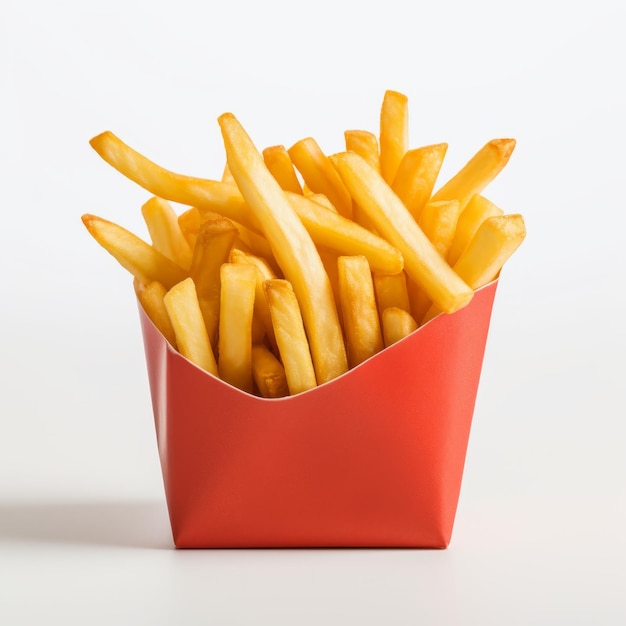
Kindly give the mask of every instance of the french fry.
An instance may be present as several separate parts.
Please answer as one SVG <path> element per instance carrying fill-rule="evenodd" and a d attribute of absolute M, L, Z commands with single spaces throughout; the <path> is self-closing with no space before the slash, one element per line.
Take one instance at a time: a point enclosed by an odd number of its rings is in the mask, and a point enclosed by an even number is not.
<path fill-rule="evenodd" d="M 403 271 L 395 274 L 386 274 L 379 272 L 373 272 L 373 280 L 377 306 L 380 318 L 382 321 L 382 314 L 384 310 L 391 307 L 395 307 L 410 312 L 410 302 L 407 287 L 406 275 Z"/>
<path fill-rule="evenodd" d="M 447 143 L 439 143 L 407 151 L 401 161 L 392 185 L 393 190 L 403 202 L 413 217 L 417 222 L 423 208 L 430 198 L 444 159 L 447 149 Z"/>
<path fill-rule="evenodd" d="M 122 174 L 154 195 L 168 200 L 208 211 L 214 211 L 254 229 L 258 229 L 245 204 L 236 186 L 227 183 L 177 174 L 161 167 L 127 145 L 108 130 L 90 140 L 90 144 L 103 159 Z"/>
<path fill-rule="evenodd" d="M 526 234 L 525 224 L 522 216 L 518 214 L 495 216 L 486 219 L 481 225 L 467 247 L 454 266 L 455 271 L 474 289 L 478 289 L 496 278 L 503 265 L 521 244 Z"/>
<path fill-rule="evenodd" d="M 221 182 L 232 185 L 236 184 L 233 178 L 227 163 L 226 162 L 223 169 L 223 173 L 221 178 Z"/>
<path fill-rule="evenodd" d="M 176 213 L 168 201 L 154 196 L 142 205 L 142 213 L 152 241 L 152 245 L 159 251 L 183 268 L 188 270 L 190 266 L 192 257 L 192 251 L 181 230 Z"/>
<path fill-rule="evenodd" d="M 185 270 L 159 252 L 152 246 L 118 224 L 90 214 L 84 214 L 81 219 L 89 232 L 99 244 L 103 247 L 127 270 L 135 277 L 145 283 L 156 281 L 160 282 L 168 289 L 185 278 L 187 274 Z"/>
<path fill-rule="evenodd" d="M 383 349 L 383 341 L 371 272 L 367 259 L 363 256 L 339 256 L 338 261 L 338 271 L 339 289 L 349 363 L 350 367 L 354 367 Z"/>
<path fill-rule="evenodd" d="M 374 270 L 390 273 L 397 273 L 403 269 L 403 258 L 399 250 L 382 238 L 374 234 L 350 220 L 319 205 L 308 198 L 294 194 L 287 193 L 288 199 L 316 245 L 333 249 L 344 255 L 365 255 Z"/>
<path fill-rule="evenodd" d="M 460 211 L 460 207 L 458 201 L 454 200 L 444 201 L 430 202 L 426 204 L 421 212 L 418 224 L 442 257 L 446 259 L 455 231 Z"/>
<path fill-rule="evenodd" d="M 473 295 L 473 290 L 461 280 L 440 255 L 416 223 L 406 207 L 377 172 L 355 153 L 342 153 L 333 156 L 333 161 L 354 199 L 374 223 L 377 229 L 389 242 L 400 250 L 404 259 L 404 268 L 407 274 L 427 292 L 432 301 L 447 312 L 452 312 L 468 304 Z"/>
<path fill-rule="evenodd" d="M 266 147 L 262 154 L 266 165 L 283 190 L 301 194 L 303 193 L 302 187 L 296 173 L 290 156 L 285 147 L 281 145 Z"/>
<path fill-rule="evenodd" d="M 198 232 L 190 273 L 195 283 L 197 294 L 207 333 L 213 348 L 217 348 L 217 341 L 219 325 L 220 301 L 220 266 L 228 260 L 230 252 L 238 233 L 237 227 L 227 218 L 216 215 L 203 223 Z"/>
<path fill-rule="evenodd" d="M 230 251 L 229 263 L 252 265 L 255 269 L 256 279 L 256 287 L 254 305 L 254 319 L 259 320 L 263 328 L 264 334 L 267 335 L 271 345 L 275 348 L 276 344 L 274 333 L 269 307 L 264 294 L 263 283 L 267 280 L 277 278 L 276 274 L 272 268 L 266 260 L 255 255 L 249 254 L 235 248 Z M 260 343 L 261 338 L 255 343 Z"/>
<path fill-rule="evenodd" d="M 193 207 L 186 210 L 178 216 L 178 223 L 181 231 L 191 250 L 193 251 L 198 231 L 203 220 L 198 209 Z"/>
<path fill-rule="evenodd" d="M 176 349 L 176 339 L 173 327 L 164 303 L 164 298 L 167 292 L 164 286 L 157 281 L 152 281 L 146 284 L 135 278 L 134 286 L 137 297 L 143 309 L 155 326 L 172 346 Z"/>
<path fill-rule="evenodd" d="M 164 297 L 164 302 L 175 333 L 177 347 L 179 352 L 199 367 L 218 377 L 218 368 L 204 324 L 194 284 L 192 278 L 187 278 L 171 288 Z"/>
<path fill-rule="evenodd" d="M 218 367 L 220 378 L 238 388 L 249 393 L 253 393 L 252 364 L 251 360 L 252 340 L 252 325 L 256 284 L 256 269 L 253 265 L 224 263 L 220 267 L 220 301 Z"/>
<path fill-rule="evenodd" d="M 317 379 L 320 384 L 333 379 L 347 370 L 347 359 L 340 325 L 330 283 L 319 255 L 311 238 L 293 209 L 285 194 L 264 164 L 262 157 L 241 125 L 234 115 L 227 113 L 220 116 L 218 120 L 221 128 L 230 169 L 242 194 L 251 210 L 255 213 L 274 252 L 277 262 L 292 285 L 298 300 L 310 344 Z"/>
<path fill-rule="evenodd" d="M 471 199 L 463 212 L 459 217 L 454 235 L 448 254 L 448 260 L 449 264 L 454 265 L 484 220 L 490 217 L 504 214 L 502 210 L 493 203 L 483 196 L 479 194 L 475 194 Z"/>
<path fill-rule="evenodd" d="M 389 307 L 383 311 L 382 318 L 382 327 L 385 346 L 388 347 L 407 336 L 419 327 L 414 318 L 405 310 L 395 307 Z"/>
<path fill-rule="evenodd" d="M 432 197 L 430 201 L 451 200 L 455 199 L 459 202 L 461 214 L 472 197 L 477 193 L 481 193 L 484 189 L 502 170 L 508 162 L 516 144 L 515 139 L 494 139 L 483 146 L 466 164 L 463 168 L 443 185 Z"/>
<path fill-rule="evenodd" d="M 310 136 L 295 143 L 288 151 L 293 163 L 312 192 L 325 194 L 341 215 L 347 218 L 352 218 L 352 202 L 349 194 L 338 174 L 335 170 L 330 160 L 323 152 L 315 140 Z"/>
<path fill-rule="evenodd" d="M 311 200 L 319 204 L 325 208 L 335 213 L 339 213 L 336 208 L 324 194 L 319 194 L 313 193 L 309 195 L 308 194 L 307 199 Z M 296 210 L 297 213 L 297 207 Z"/>
<path fill-rule="evenodd" d="M 377 136 L 373 132 L 362 130 L 348 130 L 344 132 L 346 151 L 351 151 L 357 153 L 363 158 L 375 169 L 380 171 L 380 156 Z"/>
<path fill-rule="evenodd" d="M 266 398 L 277 398 L 289 395 L 289 390 L 284 368 L 280 362 L 266 346 L 261 344 L 252 345 L 252 368 L 253 378 L 260 395 Z"/>
<path fill-rule="evenodd" d="M 395 178 L 400 164 L 408 148 L 409 140 L 408 107 L 408 100 L 407 96 L 396 91 L 388 90 L 384 96 L 380 114 L 380 172 L 384 180 L 391 186 Z"/>
<path fill-rule="evenodd" d="M 467 247 L 454 266 L 455 272 L 475 290 L 489 283 L 497 277 L 504 264 L 521 244 L 525 238 L 526 232 L 523 216 L 516 214 L 508 215 L 497 215 L 486 219 L 481 225 Z M 437 315 L 440 311 L 437 306 L 432 305 L 421 322 L 425 323 Z"/>
<path fill-rule="evenodd" d="M 275 279 L 264 282 L 265 294 L 271 313 L 276 339 L 284 369 L 290 394 L 294 395 L 315 387 L 317 383 L 312 359 L 300 309 L 296 295 L 289 281 L 282 279 Z"/>

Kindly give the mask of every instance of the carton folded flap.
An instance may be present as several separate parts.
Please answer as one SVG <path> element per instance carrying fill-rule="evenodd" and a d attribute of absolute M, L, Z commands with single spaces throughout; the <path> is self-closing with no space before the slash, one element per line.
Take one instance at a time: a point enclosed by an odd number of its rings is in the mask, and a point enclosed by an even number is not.
<path fill-rule="evenodd" d="M 451 315 L 442 315 L 337 379 L 302 394 L 280 399 L 267 399 L 251 396 L 202 371 L 171 348 L 140 308 L 140 313 L 163 478 L 175 545 L 180 548 L 225 547 L 446 547 L 450 540 L 458 501 L 465 457 L 494 296 L 498 281 L 478 290 L 468 306 Z"/>

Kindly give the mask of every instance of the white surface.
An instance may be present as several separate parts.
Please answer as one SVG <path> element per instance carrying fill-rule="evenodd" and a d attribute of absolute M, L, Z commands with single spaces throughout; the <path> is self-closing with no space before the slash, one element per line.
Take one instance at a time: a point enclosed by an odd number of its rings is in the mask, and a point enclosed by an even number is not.
<path fill-rule="evenodd" d="M 297 9 L 291 2 L 223 2 L 199 12 L 191 2 L 1 2 L 0 6 L 0 162 L 3 214 L 0 236 L 2 358 L 0 364 L 0 624 L 382 624 L 625 624 L 626 464 L 624 214 L 624 10 L 619 2 L 565 3 L 432 2 L 425 6 L 396 1 L 355 3 L 319 3 Z M 185 173 L 218 177 L 224 164 L 216 117 L 228 109 L 237 115 L 260 147 L 313 135 L 328 153 L 341 149 L 345 128 L 376 128 L 382 93 L 389 87 L 409 95 L 412 145 L 449 141 L 443 176 L 454 173 L 488 138 L 513 135 L 519 141 L 512 160 L 486 194 L 508 212 L 523 212 L 530 235 L 505 270 L 497 297 L 452 543 L 448 551 L 173 551 L 171 547 L 135 305 L 128 276 L 89 237 L 78 218 L 91 211 L 144 233 L 139 208 L 147 194 L 108 167 L 88 146 L 88 138 L 108 128 L 159 163 Z"/>

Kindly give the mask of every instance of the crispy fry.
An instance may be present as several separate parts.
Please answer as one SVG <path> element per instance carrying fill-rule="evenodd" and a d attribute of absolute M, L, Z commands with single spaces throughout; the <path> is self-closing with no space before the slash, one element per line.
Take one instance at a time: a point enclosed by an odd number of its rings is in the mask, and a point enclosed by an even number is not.
<path fill-rule="evenodd" d="M 195 286 L 191 278 L 187 278 L 171 288 L 164 297 L 164 302 L 175 333 L 177 347 L 179 352 L 199 367 L 218 377 L 217 364 L 210 344 L 198 302 Z"/>
<path fill-rule="evenodd" d="M 255 255 L 249 254 L 235 248 L 233 248 L 230 253 L 229 262 L 237 264 L 246 264 L 254 267 L 256 275 L 256 286 L 254 306 L 254 319 L 258 320 L 262 326 L 264 334 L 267 335 L 271 345 L 275 348 L 276 344 L 272 322 L 268 304 L 265 297 L 263 286 L 264 281 L 277 278 L 276 274 L 272 268 L 266 260 Z M 255 342 L 260 343 L 262 338 Z"/>
<path fill-rule="evenodd" d="M 216 215 L 203 223 L 198 232 L 190 273 L 194 281 L 207 332 L 212 348 L 216 349 L 219 324 L 220 300 L 220 266 L 228 260 L 230 251 L 238 233 L 236 226 L 226 218 Z"/>
<path fill-rule="evenodd" d="M 382 319 L 382 314 L 384 310 L 390 307 L 395 307 L 410 312 L 410 303 L 407 288 L 406 274 L 403 271 L 395 274 L 386 274 L 379 272 L 373 272 L 373 280 L 377 306 L 380 318 Z"/>
<path fill-rule="evenodd" d="M 281 145 L 266 147 L 262 153 L 266 166 L 280 185 L 282 189 L 296 193 L 302 194 L 303 190 L 294 168 L 291 158 L 285 147 Z"/>
<path fill-rule="evenodd" d="M 255 344 L 252 348 L 252 368 L 253 378 L 257 388 L 261 396 L 267 398 L 274 398 L 283 397 L 289 395 L 289 391 L 284 368 L 280 362 L 266 346 L 261 344 Z"/>
<path fill-rule="evenodd" d="M 486 219 L 481 225 L 467 247 L 454 266 L 455 271 L 474 289 L 478 289 L 496 278 L 503 265 L 521 244 L 526 234 L 525 224 L 522 216 L 518 214 L 495 216 Z"/>
<path fill-rule="evenodd" d="M 395 91 L 387 90 L 384 96 L 380 116 L 380 172 L 383 178 L 390 186 L 393 182 L 405 152 L 408 150 L 409 139 L 408 108 L 408 96 Z"/>
<path fill-rule="evenodd" d="M 347 359 L 340 325 L 330 283 L 319 255 L 311 238 L 293 209 L 284 192 L 267 169 L 260 154 L 234 115 L 226 113 L 219 118 L 230 168 L 248 205 L 256 215 L 273 250 L 277 261 L 296 293 L 309 339 L 317 379 L 320 384 L 329 381 L 347 370 Z"/>
<path fill-rule="evenodd" d="M 399 250 L 382 238 L 372 233 L 354 222 L 328 210 L 307 198 L 294 194 L 287 193 L 288 199 L 317 246 L 322 246 L 333 249 L 344 255 L 365 255 L 374 270 L 390 273 L 397 273 L 403 269 L 403 258 Z"/>
<path fill-rule="evenodd" d="M 335 213 L 339 213 L 336 208 L 324 194 L 317 194 L 313 193 L 309 195 L 308 194 L 307 199 L 311 200 L 319 204 L 325 208 Z M 297 207 L 296 210 L 297 213 Z"/>
<path fill-rule="evenodd" d="M 469 202 L 465 209 L 458 219 L 456 228 L 450 248 L 448 252 L 448 260 L 449 264 L 454 265 L 484 220 L 490 217 L 504 214 L 502 210 L 483 196 L 479 194 L 475 194 Z"/>
<path fill-rule="evenodd" d="M 330 161 L 313 138 L 309 137 L 296 142 L 288 151 L 293 163 L 301 174 L 307 185 L 314 193 L 323 193 L 336 208 L 341 215 L 347 218 L 352 218 L 352 202 L 350 196 L 341 179 Z"/>
<path fill-rule="evenodd" d="M 299 305 L 295 294 L 290 283 L 283 279 L 274 279 L 264 282 L 265 294 L 271 313 L 276 339 L 288 384 L 290 394 L 294 395 L 316 387 L 316 376 Z"/>
<path fill-rule="evenodd" d="M 344 319 L 344 329 L 350 367 L 354 367 L 383 349 L 383 341 L 371 272 L 367 259 L 363 256 L 340 256 L 338 260 L 338 273 L 341 307 Z"/>
<path fill-rule="evenodd" d="M 421 213 L 418 222 L 420 227 L 443 258 L 446 258 L 455 231 L 460 210 L 458 201 L 454 200 L 444 201 L 430 202 L 425 205 Z"/>
<path fill-rule="evenodd" d="M 152 245 L 159 251 L 183 268 L 188 270 L 191 263 L 192 251 L 181 230 L 176 213 L 168 201 L 154 196 L 142 205 L 142 214 L 146 223 L 152 241 Z"/>
<path fill-rule="evenodd" d="M 496 278 L 504 264 L 521 244 L 525 238 L 526 232 L 523 216 L 516 214 L 491 216 L 483 222 L 467 247 L 454 266 L 455 272 L 475 290 L 487 284 Z M 423 324 L 437 315 L 440 311 L 434 304 L 428 311 L 422 321 Z"/>
<path fill-rule="evenodd" d="M 393 190 L 403 202 L 416 221 L 418 221 L 421 211 L 430 198 L 444 159 L 447 149 L 447 143 L 441 143 L 406 151 L 401 161 L 392 185 Z"/>
<path fill-rule="evenodd" d="M 143 282 L 148 283 L 155 280 L 161 282 L 167 289 L 184 279 L 187 275 L 185 270 L 166 257 L 152 246 L 124 228 L 115 223 L 90 214 L 82 215 L 82 220 L 87 229 L 97 242 L 103 247 L 126 269 L 135 277 Z"/>
<path fill-rule="evenodd" d="M 217 181 L 182 175 L 164 169 L 124 143 L 109 130 L 89 140 L 90 144 L 103 159 L 118 171 L 156 196 L 207 211 L 214 211 L 254 229 L 258 227 L 251 218 L 239 191 L 235 185 Z"/>
<path fill-rule="evenodd" d="M 221 182 L 232 185 L 236 184 L 233 178 L 227 163 L 226 162 L 223 169 L 223 173 L 221 178 Z"/>
<path fill-rule="evenodd" d="M 164 297 L 167 291 L 163 285 L 157 281 L 152 281 L 146 284 L 134 278 L 134 288 L 138 299 L 143 309 L 155 326 L 172 346 L 176 349 L 176 337 L 164 303 Z"/>
<path fill-rule="evenodd" d="M 380 233 L 393 245 L 399 249 L 404 258 L 404 268 L 408 276 L 420 285 L 437 305 L 447 312 L 452 312 L 464 306 L 471 300 L 473 292 L 456 274 L 437 252 L 434 247 L 416 223 L 404 205 L 378 173 L 360 157 L 354 153 L 343 153 L 332 157 L 335 165 L 355 200 L 372 220 Z"/>
<path fill-rule="evenodd" d="M 418 328 L 417 321 L 406 311 L 396 307 L 389 307 L 383 311 L 382 318 L 382 325 L 384 341 L 386 347 L 390 346 L 405 337 Z"/>
<path fill-rule="evenodd" d="M 198 209 L 193 206 L 182 213 L 177 217 L 178 221 L 179 227 L 193 254 L 193 250 L 195 246 L 196 237 L 201 224 L 203 220 Z"/>
<path fill-rule="evenodd" d="M 376 170 L 380 172 L 380 158 L 378 140 L 377 136 L 373 133 L 369 131 L 359 130 L 348 130 L 344 132 L 346 151 L 350 151 L 355 152 L 363 158 Z"/>
<path fill-rule="evenodd" d="M 498 175 L 508 162 L 516 143 L 514 139 L 494 139 L 483 146 L 467 163 L 463 168 L 443 185 L 432 197 L 431 201 L 450 200 L 455 199 L 459 202 L 461 214 L 474 194 L 479 193 Z"/>
<path fill-rule="evenodd" d="M 225 381 L 240 389 L 249 393 L 253 392 L 252 366 L 251 361 L 252 339 L 252 325 L 256 284 L 256 269 L 253 265 L 224 263 L 220 267 L 220 282 L 221 286 L 220 299 L 218 369 L 220 377 Z"/>

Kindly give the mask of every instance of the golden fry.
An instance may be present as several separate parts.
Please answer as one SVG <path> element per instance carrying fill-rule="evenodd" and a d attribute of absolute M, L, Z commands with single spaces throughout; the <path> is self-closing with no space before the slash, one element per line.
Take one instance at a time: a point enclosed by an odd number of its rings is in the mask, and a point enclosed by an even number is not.
<path fill-rule="evenodd" d="M 448 260 L 449 264 L 454 265 L 484 220 L 490 217 L 504 214 L 502 210 L 486 198 L 476 193 L 469 202 L 465 209 L 458 219 L 457 225 L 451 245 L 448 254 Z"/>
<path fill-rule="evenodd" d="M 467 163 L 462 169 L 442 186 L 432 197 L 431 201 L 450 200 L 458 200 L 461 214 L 474 194 L 479 193 L 498 175 L 508 162 L 516 143 L 514 139 L 494 139 L 483 146 Z"/>
<path fill-rule="evenodd" d="M 271 312 L 275 335 L 280 355 L 284 368 L 290 394 L 294 395 L 316 387 L 317 383 L 312 359 L 297 298 L 291 285 L 286 279 L 274 279 L 264 282 L 265 295 Z"/>
<path fill-rule="evenodd" d="M 282 189 L 296 193 L 302 194 L 303 190 L 294 168 L 291 158 L 285 147 L 281 145 L 276 145 L 264 149 L 262 154 L 267 167 L 279 184 Z"/>
<path fill-rule="evenodd" d="M 262 225 L 264 233 L 286 278 L 290 281 L 297 296 L 310 344 L 316 375 L 320 384 L 329 381 L 347 370 L 347 359 L 340 325 L 330 283 L 319 255 L 311 238 L 293 209 L 287 196 L 267 169 L 260 154 L 247 134 L 234 115 L 227 113 L 219 117 L 229 166 L 248 205 Z"/>
<path fill-rule="evenodd" d="M 381 108 L 380 119 L 380 172 L 383 178 L 390 186 L 393 182 L 400 164 L 408 148 L 409 143 L 408 100 L 407 96 L 396 91 L 388 90 L 385 94 Z"/>
<path fill-rule="evenodd" d="M 421 211 L 430 198 L 444 159 L 447 149 L 447 143 L 441 143 L 406 151 L 401 161 L 392 185 L 393 190 L 403 202 L 416 221 L 418 221 Z"/>
<path fill-rule="evenodd" d="M 350 196 L 341 179 L 330 161 L 313 138 L 309 137 L 296 142 L 288 151 L 293 163 L 312 192 L 324 194 L 336 208 L 341 215 L 347 218 L 352 218 L 352 202 Z"/>
<path fill-rule="evenodd" d="M 271 316 L 264 292 L 263 283 L 267 280 L 277 278 L 275 272 L 266 260 L 257 256 L 233 248 L 230 253 L 229 262 L 237 264 L 246 264 L 254 267 L 256 275 L 256 286 L 254 306 L 254 318 L 260 322 L 264 331 L 273 347 L 276 345 Z M 257 343 L 261 341 L 260 338 Z"/>
<path fill-rule="evenodd" d="M 348 130 L 344 132 L 346 151 L 351 151 L 357 153 L 363 158 L 375 169 L 380 171 L 380 157 L 378 139 L 376 135 L 370 131 L 358 130 Z"/>
<path fill-rule="evenodd" d="M 421 213 L 418 222 L 420 227 L 443 258 L 446 258 L 454 235 L 460 210 L 458 201 L 454 200 L 444 201 L 430 202 L 425 205 Z"/>
<path fill-rule="evenodd" d="M 185 269 L 189 269 L 191 263 L 192 251 L 181 230 L 176 213 L 168 201 L 155 196 L 142 205 L 142 213 L 154 247 L 173 261 Z"/>
<path fill-rule="evenodd" d="M 395 274 L 386 274 L 379 272 L 373 272 L 373 280 L 377 306 L 380 318 L 382 319 L 382 312 L 389 307 L 395 307 L 410 312 L 410 304 L 407 286 L 406 274 L 403 271 Z"/>
<path fill-rule="evenodd" d="M 145 283 L 156 281 L 161 282 L 168 289 L 182 280 L 187 276 L 185 270 L 159 252 L 155 248 L 132 233 L 115 223 L 93 215 L 85 214 L 82 218 L 83 223 L 94 238 L 104 248 L 126 269 L 135 277 Z"/>
<path fill-rule="evenodd" d="M 153 162 L 124 143 L 109 130 L 89 140 L 90 144 L 103 159 L 118 171 L 156 196 L 203 210 L 214 211 L 254 229 L 258 227 L 250 216 L 237 187 L 227 183 L 177 174 L 163 168 Z"/>
<path fill-rule="evenodd" d="M 198 232 L 190 273 L 194 281 L 206 328 L 212 347 L 216 349 L 219 324 L 220 300 L 220 266 L 228 260 L 230 252 L 238 233 L 236 226 L 228 219 L 217 215 L 202 224 Z"/>
<path fill-rule="evenodd" d="M 252 368 L 253 378 L 260 395 L 266 398 L 274 398 L 283 397 L 289 395 L 289 390 L 284 368 L 280 362 L 266 346 L 261 344 L 257 344 L 252 346 Z"/>
<path fill-rule="evenodd" d="M 342 256 L 338 258 L 338 269 L 339 289 L 349 363 L 350 367 L 354 367 L 383 349 L 383 341 L 371 272 L 367 259 L 363 256 Z"/>
<path fill-rule="evenodd" d="M 319 205 L 308 198 L 294 194 L 287 193 L 288 199 L 316 245 L 333 249 L 344 255 L 365 255 L 374 270 L 390 273 L 397 273 L 403 269 L 403 258 L 399 250 L 385 240 L 352 221 Z"/>
<path fill-rule="evenodd" d="M 426 291 L 431 299 L 446 312 L 452 312 L 466 305 L 472 299 L 473 291 L 456 274 L 439 254 L 400 200 L 377 172 L 355 153 L 342 153 L 332 157 L 335 165 L 355 200 L 374 223 L 378 231 L 393 245 L 399 249 L 403 256 L 405 273 Z"/>
<path fill-rule="evenodd" d="M 475 290 L 487 284 L 496 278 L 504 264 L 521 244 L 525 238 L 526 232 L 524 221 L 522 216 L 518 214 L 498 215 L 486 219 L 481 225 L 467 247 L 454 266 L 455 272 Z M 434 304 L 428 311 L 422 321 L 424 323 L 434 317 L 441 311 Z"/>
<path fill-rule="evenodd" d="M 178 221 L 179 227 L 192 252 L 195 246 L 196 237 L 203 220 L 198 209 L 193 206 L 182 213 L 177 217 Z"/>
<path fill-rule="evenodd" d="M 199 367 L 218 377 L 217 365 L 206 330 L 200 309 L 194 283 L 191 278 L 186 278 L 168 291 L 164 298 L 164 302 L 175 333 L 177 347 L 179 352 Z"/>
<path fill-rule="evenodd" d="M 176 339 L 173 327 L 164 303 L 164 298 L 167 292 L 164 286 L 157 281 L 152 281 L 146 284 L 135 278 L 134 284 L 136 295 L 143 309 L 155 326 L 172 346 L 176 349 Z"/>
<path fill-rule="evenodd" d="M 218 369 L 220 377 L 226 382 L 248 393 L 253 393 L 252 364 L 251 360 L 252 340 L 252 325 L 256 284 L 256 269 L 253 265 L 225 263 L 220 267 L 220 282 L 221 286 L 220 299 Z"/>
<path fill-rule="evenodd" d="M 383 311 L 382 320 L 382 324 L 385 346 L 387 347 L 402 339 L 418 328 L 417 321 L 406 311 L 396 307 L 389 307 Z"/>

